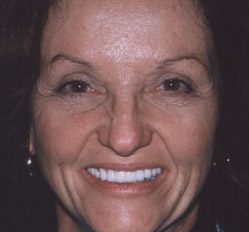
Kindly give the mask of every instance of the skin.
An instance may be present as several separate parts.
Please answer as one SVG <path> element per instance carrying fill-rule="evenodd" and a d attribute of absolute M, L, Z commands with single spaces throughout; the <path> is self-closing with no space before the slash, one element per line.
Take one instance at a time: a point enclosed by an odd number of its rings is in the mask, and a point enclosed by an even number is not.
<path fill-rule="evenodd" d="M 135 232 L 139 231 L 150 232 L 154 231 L 181 232 L 189 231 L 195 222 L 198 209 L 198 202 L 196 198 L 202 187 L 209 169 L 212 151 L 212 145 L 217 113 L 217 100 L 214 85 L 214 78 L 211 74 L 212 45 L 209 39 L 209 33 L 203 22 L 198 9 L 192 1 L 184 0 L 134 0 L 130 1 L 106 0 L 74 0 L 62 2 L 50 11 L 48 22 L 44 32 L 42 43 L 42 53 L 41 74 L 33 91 L 32 103 L 33 123 L 30 133 L 30 152 L 37 155 L 43 172 L 53 190 L 58 197 L 57 209 L 59 225 L 59 232 L 87 231 L 82 224 L 87 223 L 96 232 Z M 164 170 L 159 177 L 149 183 L 125 185 L 100 185 L 90 181 L 84 169 L 91 166 L 111 168 L 119 170 L 131 170 L 148 167 L 160 167 Z"/>

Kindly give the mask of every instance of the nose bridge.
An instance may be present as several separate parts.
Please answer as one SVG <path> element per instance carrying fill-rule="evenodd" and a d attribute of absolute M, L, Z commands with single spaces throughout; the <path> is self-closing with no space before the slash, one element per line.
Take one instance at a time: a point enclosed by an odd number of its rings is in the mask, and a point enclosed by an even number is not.
<path fill-rule="evenodd" d="M 138 118 L 139 114 L 138 104 L 137 102 L 137 98 L 134 93 L 130 93 L 126 94 L 116 94 L 114 97 L 112 106 L 111 119 L 112 123 L 114 123 L 118 121 L 127 120 L 129 120 L 133 121 L 134 119 Z"/>
<path fill-rule="evenodd" d="M 128 156 L 132 154 L 139 148 L 143 146 L 147 143 L 146 141 L 145 130 L 142 119 L 137 98 L 136 96 L 131 94 L 123 96 L 121 95 L 116 95 L 113 101 L 110 119 L 110 123 L 108 132 L 107 137 L 107 142 L 109 147 L 113 150 L 119 155 L 124 156 Z"/>

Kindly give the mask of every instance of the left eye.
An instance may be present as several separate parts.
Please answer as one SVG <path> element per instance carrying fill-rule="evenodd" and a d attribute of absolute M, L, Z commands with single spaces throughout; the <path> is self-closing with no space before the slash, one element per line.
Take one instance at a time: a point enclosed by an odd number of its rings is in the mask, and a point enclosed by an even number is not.
<path fill-rule="evenodd" d="M 188 93 L 188 92 L 192 92 L 193 90 L 191 86 L 184 81 L 176 78 L 172 78 L 174 79 L 169 79 L 164 81 L 160 86 L 159 88 L 166 91 L 180 91 Z"/>

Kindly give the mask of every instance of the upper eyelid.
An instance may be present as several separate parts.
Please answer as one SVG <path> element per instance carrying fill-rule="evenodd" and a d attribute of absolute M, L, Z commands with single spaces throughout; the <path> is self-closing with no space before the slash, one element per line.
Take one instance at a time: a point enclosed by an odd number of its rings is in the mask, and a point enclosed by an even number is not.
<path fill-rule="evenodd" d="M 192 67 L 195 67 L 195 71 L 194 72 L 198 71 L 199 72 L 203 72 L 207 74 L 205 75 L 208 80 L 214 82 L 213 75 L 211 75 L 211 66 L 208 61 L 206 62 L 200 58 L 195 54 L 188 54 L 186 55 L 181 55 L 175 58 L 171 59 L 165 59 L 162 63 L 161 61 L 157 67 L 157 72 L 164 71 L 169 71 L 173 69 L 173 72 L 180 64 L 180 67 L 187 67 L 191 64 Z M 189 68 L 186 70 L 190 72 Z M 192 65 L 191 63 L 195 62 Z"/>
<path fill-rule="evenodd" d="M 156 69 L 153 70 L 155 71 L 150 72 L 147 74 L 150 79 L 154 79 L 154 77 L 162 76 L 167 75 L 178 75 L 188 79 L 186 80 L 198 81 L 199 78 L 205 79 L 209 82 L 211 83 L 216 82 L 212 74 L 211 76 L 210 69 L 210 65 L 194 54 L 188 54 L 186 55 L 178 56 L 172 59 L 166 59 L 158 63 L 156 63 Z"/>
<path fill-rule="evenodd" d="M 100 80 L 97 78 L 98 74 L 95 69 L 93 69 L 91 65 L 86 62 L 82 61 L 74 60 L 74 58 L 70 59 L 66 58 L 68 56 L 58 55 L 58 57 L 56 56 L 51 59 L 50 62 L 45 63 L 44 66 L 45 73 L 48 74 L 45 76 L 51 76 L 55 78 L 67 77 L 71 75 L 85 75 L 85 77 L 90 81 L 88 82 L 93 81 L 96 83 L 100 84 Z"/>
<path fill-rule="evenodd" d="M 97 79 L 93 76 L 85 72 L 75 72 L 71 73 L 64 75 L 63 76 L 60 81 L 59 81 L 62 86 L 64 84 L 62 83 L 76 81 L 80 81 L 84 82 L 90 86 L 102 86 L 100 82 L 96 80 Z"/>

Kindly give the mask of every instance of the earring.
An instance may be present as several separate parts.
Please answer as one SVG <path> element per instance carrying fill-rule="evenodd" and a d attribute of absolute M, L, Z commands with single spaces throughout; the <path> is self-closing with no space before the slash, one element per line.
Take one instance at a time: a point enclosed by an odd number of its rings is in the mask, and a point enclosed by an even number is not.
<path fill-rule="evenodd" d="M 35 176 L 34 173 L 35 172 L 34 169 L 34 155 L 29 155 L 26 161 L 26 165 L 28 173 L 29 176 L 33 178 Z"/>
<path fill-rule="evenodd" d="M 226 165 L 230 164 L 231 160 L 230 156 L 227 156 L 225 161 L 226 163 Z"/>
<path fill-rule="evenodd" d="M 226 166 L 230 165 L 231 161 L 230 155 L 228 154 L 225 158 L 224 162 L 225 160 L 224 164 L 225 162 L 225 166 Z M 218 165 L 218 164 L 216 160 L 214 160 L 212 164 L 214 168 L 215 167 Z"/>

